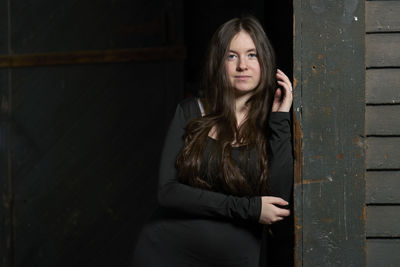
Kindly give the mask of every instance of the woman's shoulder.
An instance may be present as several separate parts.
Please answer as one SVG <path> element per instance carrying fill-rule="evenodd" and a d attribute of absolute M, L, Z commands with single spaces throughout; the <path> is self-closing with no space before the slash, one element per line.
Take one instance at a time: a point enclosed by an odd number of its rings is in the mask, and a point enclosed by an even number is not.
<path fill-rule="evenodd" d="M 201 113 L 198 101 L 198 98 L 194 97 L 189 97 L 180 101 L 178 105 L 182 110 L 186 121 L 188 121 L 190 120 L 201 116 Z"/>

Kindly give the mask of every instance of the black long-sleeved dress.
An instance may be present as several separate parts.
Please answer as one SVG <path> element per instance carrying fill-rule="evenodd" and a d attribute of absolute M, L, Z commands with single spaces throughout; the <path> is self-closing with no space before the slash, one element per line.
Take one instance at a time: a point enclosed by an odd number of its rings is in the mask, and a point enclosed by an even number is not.
<path fill-rule="evenodd" d="M 160 163 L 158 197 L 159 207 L 151 219 L 142 230 L 136 245 L 133 262 L 133 266 L 163 266 L 167 267 L 192 266 L 259 266 L 261 238 L 264 225 L 258 223 L 261 211 L 261 196 L 240 197 L 198 188 L 183 184 L 178 181 L 175 161 L 178 154 L 184 145 L 183 137 L 185 125 L 192 119 L 202 115 L 196 99 L 190 98 L 183 101 L 178 105 L 167 134 Z M 277 196 L 289 201 L 291 193 L 293 180 L 293 163 L 290 126 L 290 117 L 288 112 L 271 112 L 269 120 L 269 171 L 268 196 Z M 237 162 L 238 166 L 247 179 L 256 179 L 259 174 L 254 170 L 257 159 L 254 149 L 243 147 L 232 147 L 232 158 Z M 213 147 L 215 140 L 208 138 L 204 151 L 204 160 Z M 205 168 L 210 165 L 202 163 L 200 175 L 206 175 Z M 212 182 L 212 177 L 204 177 L 204 179 Z"/>

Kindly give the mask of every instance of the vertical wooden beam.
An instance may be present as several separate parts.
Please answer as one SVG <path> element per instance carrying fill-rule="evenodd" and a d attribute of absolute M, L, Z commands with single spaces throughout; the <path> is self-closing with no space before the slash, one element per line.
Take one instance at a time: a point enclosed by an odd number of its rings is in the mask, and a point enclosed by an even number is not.
<path fill-rule="evenodd" d="M 365 224 L 364 201 L 365 186 L 364 175 L 365 166 L 364 157 L 364 138 L 365 86 L 364 1 L 353 0 L 335 1 L 316 1 L 294 0 L 294 68 L 295 94 L 294 109 L 299 120 L 303 136 L 301 147 L 302 160 L 301 173 L 295 178 L 296 252 L 296 266 L 365 266 Z"/>
<path fill-rule="evenodd" d="M 12 156 L 10 151 L 10 135 L 11 101 L 11 80 L 10 82 L 11 73 L 11 69 L 1 69 L 0 72 L 0 198 L 1 196 L 0 205 L 0 266 L 13 267 L 13 210 L 12 185 L 11 160 Z M 10 28 L 11 24 L 10 7 L 10 0 L 1 0 L 0 5 L 0 53 L 11 55 L 11 37 Z"/>
<path fill-rule="evenodd" d="M 302 154 L 302 134 L 301 127 L 299 121 L 296 116 L 297 112 L 294 112 L 293 119 L 294 117 L 293 126 L 293 136 L 294 158 L 294 213 L 295 211 L 294 220 L 295 241 L 294 256 L 294 260 L 295 266 L 301 266 L 302 252 L 302 203 L 302 186 L 301 182 L 303 161 Z"/>
<path fill-rule="evenodd" d="M 9 119 L 8 121 L 9 100 L 8 79 L 7 70 L 0 70 L 0 195 L 1 199 L 0 204 L 0 266 L 9 266 L 11 246 L 11 238 L 10 234 L 11 226 L 11 212 L 12 212 L 10 204 L 10 185 L 9 180 L 10 176 L 9 169 L 10 158 L 9 151 Z"/>
<path fill-rule="evenodd" d="M 303 163 L 302 152 L 302 146 L 301 141 L 303 137 L 301 134 L 302 108 L 302 101 L 301 94 L 302 88 L 301 55 L 300 53 L 302 45 L 301 32 L 302 28 L 301 19 L 301 0 L 294 0 L 293 3 L 293 78 L 294 96 L 293 111 L 295 113 L 293 117 L 296 119 L 294 123 L 294 187 L 293 191 L 294 197 L 294 223 L 295 237 L 294 260 L 295 266 L 299 267 L 303 266 L 303 219 L 302 172 Z"/>

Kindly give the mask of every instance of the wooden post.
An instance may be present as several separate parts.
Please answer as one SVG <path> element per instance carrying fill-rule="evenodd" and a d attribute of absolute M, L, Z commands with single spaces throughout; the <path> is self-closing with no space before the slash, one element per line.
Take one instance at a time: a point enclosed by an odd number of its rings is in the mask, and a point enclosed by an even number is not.
<path fill-rule="evenodd" d="M 365 170 L 364 141 L 365 89 L 364 1 L 351 0 L 339 1 L 312 1 L 294 0 L 294 66 L 295 94 L 294 108 L 302 130 L 301 151 L 301 171 L 296 175 L 294 192 L 295 196 L 296 266 L 365 266 L 365 216 L 364 201 L 365 187 L 364 174 Z"/>

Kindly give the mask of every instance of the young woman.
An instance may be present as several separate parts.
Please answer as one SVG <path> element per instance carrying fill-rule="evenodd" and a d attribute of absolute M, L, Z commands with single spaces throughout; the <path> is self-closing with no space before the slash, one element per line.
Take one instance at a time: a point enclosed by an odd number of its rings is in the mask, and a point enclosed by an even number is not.
<path fill-rule="evenodd" d="M 273 49 L 259 22 L 253 17 L 234 18 L 220 26 L 211 39 L 205 71 L 204 93 L 205 97 L 201 99 L 190 98 L 183 101 L 178 105 L 167 134 L 160 163 L 158 197 L 160 207 L 153 218 L 144 228 L 138 240 L 134 257 L 133 266 L 259 266 L 260 255 L 261 235 L 263 228 L 289 216 L 288 203 L 292 191 L 293 165 L 290 126 L 290 108 L 292 104 L 292 88 L 290 80 L 284 73 L 276 69 Z"/>

